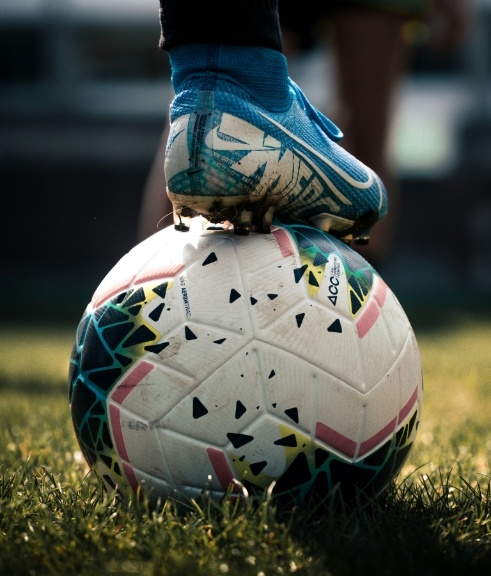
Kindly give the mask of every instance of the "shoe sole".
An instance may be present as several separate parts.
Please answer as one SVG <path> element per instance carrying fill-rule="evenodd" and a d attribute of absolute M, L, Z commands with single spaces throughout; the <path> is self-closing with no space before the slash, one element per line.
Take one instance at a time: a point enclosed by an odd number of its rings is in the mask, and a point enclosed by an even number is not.
<path fill-rule="evenodd" d="M 187 196 L 166 191 L 173 205 L 173 216 L 175 229 L 182 232 L 189 231 L 192 219 L 201 215 L 213 225 L 226 223 L 230 223 L 233 227 L 234 233 L 238 235 L 247 235 L 251 232 L 270 233 L 273 219 L 277 206 L 266 203 L 260 200 L 251 203 L 249 196 L 217 197 L 198 198 L 194 196 Z M 309 224 L 316 228 L 329 233 L 348 244 L 353 241 L 359 245 L 365 245 L 369 243 L 371 228 L 374 223 L 378 221 L 378 215 L 368 215 L 356 223 L 352 221 L 329 214 L 324 213 L 310 219 Z"/>

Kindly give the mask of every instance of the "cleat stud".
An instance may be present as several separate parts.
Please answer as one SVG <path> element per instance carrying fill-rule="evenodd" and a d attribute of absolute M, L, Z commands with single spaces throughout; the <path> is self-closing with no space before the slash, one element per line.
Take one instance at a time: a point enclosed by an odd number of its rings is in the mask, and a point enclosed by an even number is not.
<path fill-rule="evenodd" d="M 239 224 L 234 225 L 234 233 L 235 235 L 244 236 L 248 236 L 250 231 L 250 230 L 249 226 L 245 225 L 239 223 Z"/>
<path fill-rule="evenodd" d="M 354 243 L 359 246 L 365 246 L 369 244 L 371 232 L 371 228 L 364 230 L 354 238 Z"/>
<path fill-rule="evenodd" d="M 274 215 L 275 208 L 274 206 L 270 206 L 266 212 L 264 214 L 262 220 L 262 225 L 260 231 L 265 234 L 269 234 L 271 231 L 271 227 Z"/>
<path fill-rule="evenodd" d="M 236 235 L 240 235 L 244 236 L 248 235 L 252 228 L 251 217 L 252 219 L 252 212 L 248 210 L 242 209 L 232 221 L 234 228 L 234 232 Z"/>
<path fill-rule="evenodd" d="M 353 241 L 353 236 L 350 234 L 349 234 L 345 236 L 334 236 L 337 237 L 337 238 L 348 246 L 350 246 Z"/>
<path fill-rule="evenodd" d="M 183 220 L 181 214 L 179 213 L 174 209 L 173 214 L 174 226 L 175 230 L 182 232 L 188 232 L 190 228 Z"/>
<path fill-rule="evenodd" d="M 271 227 L 273 219 L 275 206 L 271 206 L 265 210 L 264 207 L 255 210 L 252 215 L 252 222 L 254 230 L 260 233 L 267 234 L 271 233 Z"/>

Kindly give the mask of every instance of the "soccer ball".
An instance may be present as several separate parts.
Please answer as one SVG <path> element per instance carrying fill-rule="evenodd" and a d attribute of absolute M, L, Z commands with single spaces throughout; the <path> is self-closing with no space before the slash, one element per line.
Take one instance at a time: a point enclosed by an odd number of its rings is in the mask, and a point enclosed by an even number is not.
<path fill-rule="evenodd" d="M 174 494 L 194 498 L 205 490 L 217 499 L 240 488 L 265 489 L 274 486 L 273 493 L 301 501 L 311 494 L 326 495 L 337 485 L 349 498 L 357 493 L 378 494 L 388 486 L 407 458 L 416 436 L 422 404 L 422 372 L 417 342 L 405 312 L 385 282 L 360 255 L 330 235 L 305 225 L 275 224 L 270 234 L 235 235 L 229 231 L 195 229 L 185 234 L 168 227 L 133 248 L 113 268 L 98 287 L 78 326 L 70 367 L 70 403 L 75 432 L 85 458 L 109 490 L 117 489 L 122 495 L 145 494 L 153 506 Z"/>

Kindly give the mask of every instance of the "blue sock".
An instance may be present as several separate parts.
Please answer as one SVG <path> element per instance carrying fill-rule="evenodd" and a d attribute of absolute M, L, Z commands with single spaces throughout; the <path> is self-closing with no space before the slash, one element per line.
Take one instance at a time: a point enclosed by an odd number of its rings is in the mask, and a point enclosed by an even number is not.
<path fill-rule="evenodd" d="M 188 44 L 178 46 L 169 51 L 172 74 L 172 85 L 177 94 L 182 83 L 189 75 L 206 72 L 211 76 L 215 73 L 221 76 L 227 76 L 242 86 L 268 110 L 274 112 L 280 112 L 285 110 L 289 107 L 291 100 L 289 88 L 288 66 L 285 56 L 280 52 L 265 47 L 204 44 Z"/>

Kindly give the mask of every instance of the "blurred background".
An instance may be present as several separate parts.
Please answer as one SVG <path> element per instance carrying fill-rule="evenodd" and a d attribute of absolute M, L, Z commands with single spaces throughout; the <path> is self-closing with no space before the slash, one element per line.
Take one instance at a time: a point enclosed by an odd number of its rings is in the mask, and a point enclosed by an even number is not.
<path fill-rule="evenodd" d="M 1 321 L 46 321 L 77 322 L 101 278 L 137 241 L 140 206 L 145 185 L 166 123 L 171 91 L 167 55 L 158 49 L 159 27 L 158 0 L 0 0 L 0 188 L 2 223 L 0 229 Z M 400 87 L 391 134 L 391 156 L 401 187 L 400 219 L 391 256 L 382 275 L 405 306 L 431 307 L 436 304 L 454 305 L 490 316 L 491 283 L 491 0 L 474 0 L 477 15 L 467 41 L 458 49 L 441 56 L 431 51 L 422 37 L 413 48 L 409 72 Z M 324 49 L 316 47 L 300 54 L 291 64 L 291 74 L 314 104 L 322 108 L 329 97 L 329 67 Z"/>

